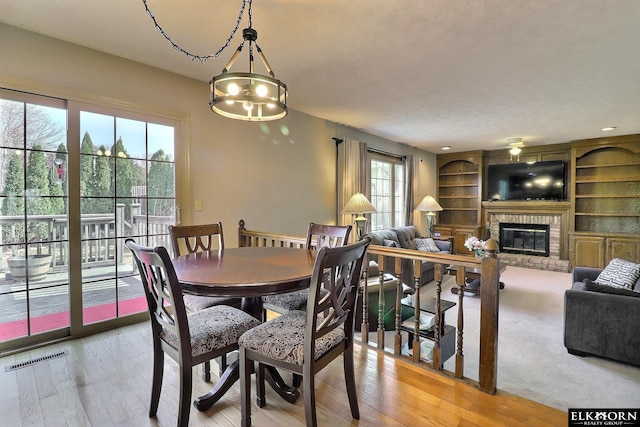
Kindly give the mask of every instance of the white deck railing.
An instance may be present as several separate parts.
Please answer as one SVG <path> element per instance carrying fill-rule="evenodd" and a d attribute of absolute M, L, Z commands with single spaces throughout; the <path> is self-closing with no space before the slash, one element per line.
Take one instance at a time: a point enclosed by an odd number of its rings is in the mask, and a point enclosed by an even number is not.
<path fill-rule="evenodd" d="M 168 245 L 168 226 L 175 223 L 175 217 L 155 216 L 142 215 L 139 203 L 131 205 L 131 217 L 128 222 L 125 218 L 125 204 L 117 204 L 115 213 L 99 214 L 85 214 L 81 216 L 82 263 L 84 268 L 89 268 L 122 263 L 125 237 L 144 238 L 149 246 Z M 52 255 L 52 270 L 65 270 L 69 264 L 68 248 L 69 232 L 67 215 L 30 215 L 26 216 L 0 216 L 0 268 L 4 268 L 6 259 L 15 256 L 25 256 L 28 247 L 29 255 Z M 25 222 L 28 229 L 25 234 Z"/>

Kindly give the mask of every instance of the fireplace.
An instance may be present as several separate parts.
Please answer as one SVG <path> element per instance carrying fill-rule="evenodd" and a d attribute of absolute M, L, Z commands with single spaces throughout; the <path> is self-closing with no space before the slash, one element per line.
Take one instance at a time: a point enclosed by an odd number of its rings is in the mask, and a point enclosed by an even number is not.
<path fill-rule="evenodd" d="M 543 224 L 534 224 L 512 223 L 503 222 L 499 224 L 499 242 L 500 252 L 505 253 L 512 253 L 536 256 L 548 257 L 550 253 L 549 246 L 550 226 Z"/>
<path fill-rule="evenodd" d="M 482 203 L 486 214 L 486 223 L 490 235 L 500 248 L 499 258 L 501 263 L 521 267 L 565 272 L 569 271 L 569 250 L 568 239 L 570 203 L 562 201 L 532 201 L 486 201 Z M 546 235 L 544 243 L 546 250 L 541 253 L 530 251 L 524 252 L 519 240 L 513 244 L 505 244 L 501 235 L 501 224 L 514 225 L 520 228 L 537 228 L 546 229 Z M 535 250 L 537 251 L 539 245 L 535 243 L 534 237 Z M 512 246 L 516 249 L 508 249 Z"/>

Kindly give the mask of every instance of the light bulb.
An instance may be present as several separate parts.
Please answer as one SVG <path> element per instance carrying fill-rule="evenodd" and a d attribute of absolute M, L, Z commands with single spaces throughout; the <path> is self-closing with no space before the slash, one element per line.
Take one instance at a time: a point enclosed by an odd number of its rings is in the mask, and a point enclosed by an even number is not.
<path fill-rule="evenodd" d="M 251 101 L 244 101 L 243 104 L 243 108 L 248 111 L 251 111 L 253 108 L 253 102 Z"/>
<path fill-rule="evenodd" d="M 234 103 L 234 101 L 232 100 L 226 100 L 225 103 L 229 105 L 235 104 Z"/>
<path fill-rule="evenodd" d="M 110 150 L 105 150 L 105 156 L 110 156 L 111 154 Z"/>
<path fill-rule="evenodd" d="M 261 84 L 256 87 L 256 94 L 261 97 L 265 97 L 268 93 L 268 88 L 264 85 Z"/>
<path fill-rule="evenodd" d="M 275 104 L 273 103 L 268 103 L 266 104 L 268 108 L 272 109 L 275 108 Z"/>
<path fill-rule="evenodd" d="M 239 94 L 240 92 L 240 87 L 235 83 L 230 83 L 227 87 L 227 93 L 230 95 L 234 96 Z"/>

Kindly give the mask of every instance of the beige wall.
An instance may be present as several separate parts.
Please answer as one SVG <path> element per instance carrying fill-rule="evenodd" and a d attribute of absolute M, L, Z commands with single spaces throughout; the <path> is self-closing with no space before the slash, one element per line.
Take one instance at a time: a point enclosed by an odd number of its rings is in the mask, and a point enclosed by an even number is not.
<path fill-rule="evenodd" d="M 125 108 L 141 109 L 183 119 L 188 141 L 188 167 L 184 180 L 188 185 L 182 205 L 186 222 L 197 223 L 221 220 L 225 226 L 228 246 L 236 246 L 235 232 L 239 218 L 245 219 L 248 228 L 303 236 L 309 222 L 335 223 L 335 144 L 331 137 L 348 137 L 363 141 L 376 148 L 400 155 L 413 154 L 419 156 L 421 182 L 416 197 L 416 204 L 427 194 L 435 194 L 435 155 L 292 110 L 285 119 L 273 122 L 255 123 L 241 122 L 223 118 L 211 112 L 208 106 L 208 84 L 169 73 L 134 62 L 0 24 L 0 38 L 3 46 L 0 58 L 0 86 L 95 103 L 114 103 Z M 203 211 L 192 211 L 194 198 L 203 201 Z M 293 99 L 294 88 L 290 88 Z"/>

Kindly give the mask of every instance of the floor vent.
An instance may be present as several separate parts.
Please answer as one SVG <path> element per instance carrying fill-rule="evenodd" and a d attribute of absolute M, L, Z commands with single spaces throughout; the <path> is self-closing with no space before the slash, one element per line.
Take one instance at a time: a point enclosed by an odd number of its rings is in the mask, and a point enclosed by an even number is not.
<path fill-rule="evenodd" d="M 7 372 L 23 368 L 34 365 L 38 363 L 61 357 L 67 356 L 69 354 L 68 350 L 63 350 L 63 351 L 49 355 L 44 356 L 24 362 L 13 365 L 5 366 L 5 372 Z"/>

